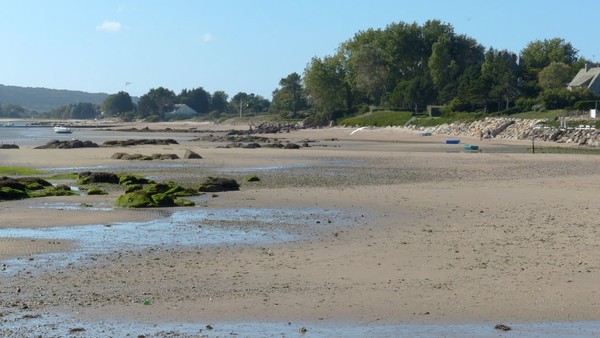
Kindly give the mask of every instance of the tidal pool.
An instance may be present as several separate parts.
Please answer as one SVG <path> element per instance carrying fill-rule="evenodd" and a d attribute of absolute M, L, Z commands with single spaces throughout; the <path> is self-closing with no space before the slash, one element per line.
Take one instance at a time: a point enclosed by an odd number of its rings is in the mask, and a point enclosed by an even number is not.
<path fill-rule="evenodd" d="M 8 336 L 44 336 L 49 334 L 53 336 L 103 336 L 174 337 L 333 337 L 417 337 L 421 338 L 454 337 L 538 337 L 543 338 L 582 337 L 597 337 L 600 332 L 600 322 L 591 322 L 521 323 L 509 324 L 512 331 L 501 331 L 494 329 L 496 323 L 488 323 L 398 324 L 367 324 L 339 322 L 274 322 L 170 323 L 158 323 L 110 320 L 100 321 L 82 321 L 63 315 L 43 315 L 33 314 L 25 315 L 21 314 L 5 316 L 0 332 Z"/>
<path fill-rule="evenodd" d="M 132 251 L 141 250 L 151 247 L 179 247 L 238 243 L 249 244 L 277 243 L 299 239 L 303 236 L 310 236 L 315 226 L 325 226 L 334 220 L 337 225 L 348 223 L 350 215 L 345 212 L 320 209 L 255 209 L 251 208 L 229 209 L 205 209 L 195 208 L 181 211 L 175 211 L 166 217 L 148 221 L 105 224 L 93 224 L 82 226 L 54 227 L 37 229 L 25 228 L 10 228 L 0 229 L 0 237 L 11 238 L 22 238 L 75 241 L 75 248 L 72 252 L 43 254 L 37 255 L 32 261 L 31 256 L 18 258 L 5 261 L 6 267 L 5 273 L 28 271 L 33 272 L 59 268 L 78 263 L 84 263 L 91 257 L 127 250 Z M 51 207 L 69 208 L 68 204 Z M 73 208 L 81 208 L 78 206 L 69 206 Z"/>

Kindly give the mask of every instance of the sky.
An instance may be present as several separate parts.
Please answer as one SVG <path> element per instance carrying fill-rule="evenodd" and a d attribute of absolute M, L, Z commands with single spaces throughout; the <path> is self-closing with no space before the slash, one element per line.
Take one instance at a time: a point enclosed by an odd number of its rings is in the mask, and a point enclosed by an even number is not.
<path fill-rule="evenodd" d="M 600 47 L 597 30 L 597 15 L 600 11 L 600 0 L 505 0 L 501 1 L 469 0 L 246 0 L 46 0 L 0 0 L 0 84 L 27 87 L 39 87 L 111 94 L 124 91 L 133 96 L 141 96 L 153 88 L 164 87 L 178 94 L 184 89 L 203 88 L 208 92 L 223 91 L 231 97 L 240 92 L 251 93 L 270 99 L 280 80 L 295 72 L 301 75 L 312 58 L 333 55 L 340 44 L 367 28 L 382 29 L 391 24 L 401 22 L 422 24 L 429 20 L 437 19 L 452 25 L 456 34 L 465 34 L 486 47 L 518 53 L 532 41 L 556 38 L 562 38 L 579 50 L 579 56 L 595 61 L 600 60 Z"/>

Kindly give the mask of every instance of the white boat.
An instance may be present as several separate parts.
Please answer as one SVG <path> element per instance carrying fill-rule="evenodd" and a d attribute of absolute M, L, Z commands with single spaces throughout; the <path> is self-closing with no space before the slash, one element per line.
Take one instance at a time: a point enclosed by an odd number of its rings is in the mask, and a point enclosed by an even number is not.
<path fill-rule="evenodd" d="M 64 134 L 69 134 L 73 132 L 74 131 L 70 128 L 69 128 L 62 126 L 56 126 L 54 127 L 54 131 L 55 133 Z"/>

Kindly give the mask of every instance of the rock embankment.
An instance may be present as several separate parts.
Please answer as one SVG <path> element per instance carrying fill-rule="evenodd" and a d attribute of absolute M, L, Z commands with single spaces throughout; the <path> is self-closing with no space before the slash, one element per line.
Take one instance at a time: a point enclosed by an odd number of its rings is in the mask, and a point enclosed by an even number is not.
<path fill-rule="evenodd" d="M 458 122 L 431 127 L 421 127 L 411 126 L 410 129 L 423 132 L 455 136 L 467 136 L 488 138 L 489 137 L 518 140 L 535 138 L 543 141 L 574 144 L 582 146 L 600 147 L 600 131 L 590 126 L 574 128 L 553 128 L 541 126 L 545 120 L 537 119 L 486 118 L 482 120 L 471 122 Z"/>
<path fill-rule="evenodd" d="M 429 132 L 433 134 L 440 134 L 456 136 L 467 136 L 478 137 L 481 135 L 488 138 L 488 130 L 494 138 L 517 139 L 523 139 L 530 138 L 533 131 L 538 123 L 542 122 L 542 120 L 521 119 L 499 118 L 486 118 L 482 120 L 471 122 L 456 122 L 449 124 L 445 124 L 433 127 L 411 127 L 411 129 L 425 132 Z"/>

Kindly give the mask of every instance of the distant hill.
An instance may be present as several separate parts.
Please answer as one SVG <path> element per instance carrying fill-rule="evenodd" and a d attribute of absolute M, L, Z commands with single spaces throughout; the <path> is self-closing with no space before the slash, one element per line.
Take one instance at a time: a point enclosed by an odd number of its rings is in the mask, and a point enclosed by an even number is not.
<path fill-rule="evenodd" d="M 66 90 L 61 90 L 42 88 L 36 88 L 0 85 L 0 104 L 4 105 L 9 104 L 14 104 L 19 105 L 29 110 L 40 112 L 48 112 L 55 108 L 73 103 L 86 102 L 97 104 L 102 104 L 109 94 L 103 93 L 89 93 L 80 91 Z"/>

